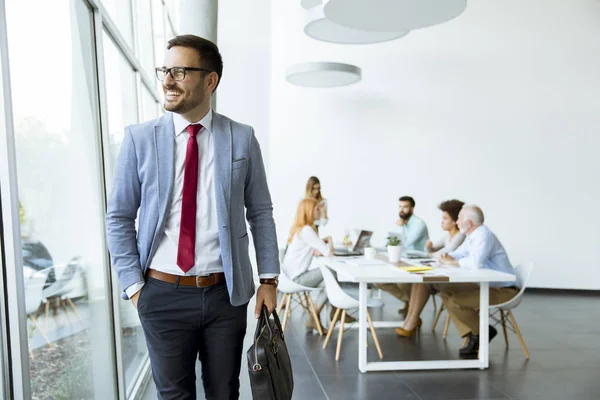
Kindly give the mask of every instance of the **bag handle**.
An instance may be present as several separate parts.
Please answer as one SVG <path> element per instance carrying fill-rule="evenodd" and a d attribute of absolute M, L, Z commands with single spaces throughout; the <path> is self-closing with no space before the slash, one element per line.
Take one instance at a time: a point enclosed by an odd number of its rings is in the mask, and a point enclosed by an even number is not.
<path fill-rule="evenodd" d="M 261 310 L 261 314 L 259 318 L 255 332 L 254 339 L 254 363 L 252 367 L 252 371 L 259 371 L 263 368 L 258 362 L 258 340 L 264 330 L 268 328 L 269 334 L 269 342 L 273 342 L 273 331 L 270 324 L 268 323 L 269 319 L 268 311 L 267 307 L 263 305 Z M 280 321 L 278 316 L 275 310 L 272 311 L 273 318 L 277 328 L 279 330 L 281 338 L 283 339 L 283 333 Z"/>
<path fill-rule="evenodd" d="M 273 318 L 282 338 L 283 338 L 283 331 L 281 323 L 277 313 L 275 309 L 274 309 L 272 313 Z M 263 304 L 262 313 L 265 317 L 267 321 L 268 319 L 268 312 L 267 308 Z"/>
<path fill-rule="evenodd" d="M 255 341 L 261 334 L 264 328 L 268 329 L 269 333 L 269 340 L 271 340 L 273 336 L 273 332 L 270 324 L 268 323 L 269 319 L 268 311 L 267 307 L 263 305 L 261 311 L 260 317 L 256 327 L 254 338 Z M 273 309 L 272 315 L 276 326 L 279 331 L 282 338 L 283 338 L 283 331 L 280 320 L 276 311 Z"/>

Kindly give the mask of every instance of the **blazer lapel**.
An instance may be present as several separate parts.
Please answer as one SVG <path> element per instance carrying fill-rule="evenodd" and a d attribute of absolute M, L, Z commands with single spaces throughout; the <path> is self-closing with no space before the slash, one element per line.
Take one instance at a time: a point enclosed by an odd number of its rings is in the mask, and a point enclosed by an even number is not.
<path fill-rule="evenodd" d="M 213 113 L 214 160 L 215 166 L 214 172 L 215 176 L 215 196 L 217 204 L 217 212 L 221 226 L 227 226 L 229 210 L 231 187 L 232 148 L 232 137 L 230 124 L 214 111 Z"/>
<path fill-rule="evenodd" d="M 157 232 L 162 231 L 166 215 L 172 194 L 174 179 L 174 127 L 171 113 L 167 113 L 154 128 L 154 134 L 158 183 L 158 204 L 159 208 Z"/>

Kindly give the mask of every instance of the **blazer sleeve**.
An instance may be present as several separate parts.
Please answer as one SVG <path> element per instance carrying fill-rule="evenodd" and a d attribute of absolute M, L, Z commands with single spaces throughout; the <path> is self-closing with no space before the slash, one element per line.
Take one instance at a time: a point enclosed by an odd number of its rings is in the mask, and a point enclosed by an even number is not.
<path fill-rule="evenodd" d="M 138 174 L 137 159 L 134 140 L 130 130 L 126 128 L 122 145 L 117 161 L 111 190 L 107 203 L 106 227 L 107 243 L 111 258 L 111 265 L 117 274 L 122 290 L 138 282 L 143 282 L 144 278 L 142 273 L 137 245 L 135 222 L 140 204 L 141 192 L 141 185 Z"/>
<path fill-rule="evenodd" d="M 254 243 L 257 262 L 258 274 L 280 274 L 279 255 L 275 224 L 273 217 L 273 209 L 271 197 L 268 186 L 260 147 L 253 130 L 250 135 L 249 152 L 249 160 L 247 173 L 245 183 L 245 196 L 246 218 L 249 223 Z"/>

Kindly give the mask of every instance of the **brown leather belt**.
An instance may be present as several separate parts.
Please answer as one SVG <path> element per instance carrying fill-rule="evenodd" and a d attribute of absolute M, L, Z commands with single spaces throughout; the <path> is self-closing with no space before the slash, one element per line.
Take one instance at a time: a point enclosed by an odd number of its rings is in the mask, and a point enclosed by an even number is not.
<path fill-rule="evenodd" d="M 183 286 L 194 286 L 200 288 L 208 287 L 225 282 L 225 277 L 224 273 L 214 273 L 203 276 L 182 276 L 170 274 L 155 270 L 150 269 L 147 275 L 155 279 L 174 284 L 177 283 Z"/>

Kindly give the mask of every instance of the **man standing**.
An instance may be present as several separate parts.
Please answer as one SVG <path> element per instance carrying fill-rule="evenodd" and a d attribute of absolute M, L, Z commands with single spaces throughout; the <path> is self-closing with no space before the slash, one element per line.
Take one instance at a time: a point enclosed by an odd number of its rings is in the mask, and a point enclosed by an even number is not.
<path fill-rule="evenodd" d="M 399 234 L 403 251 L 412 250 L 425 251 L 425 244 L 429 239 L 427 226 L 423 220 L 414 214 L 415 200 L 409 196 L 403 196 L 399 198 L 399 218 L 396 222 L 396 227 L 391 231 Z M 374 285 L 382 290 L 386 291 L 405 303 L 405 307 L 399 310 L 400 313 L 406 314 L 408 310 L 412 284 L 406 283 L 383 283 Z"/>
<path fill-rule="evenodd" d="M 454 251 L 440 256 L 442 264 L 473 270 L 486 268 L 510 274 L 515 273 L 504 248 L 497 238 L 484 223 L 484 214 L 479 207 L 472 205 L 465 205 L 460 212 L 457 223 L 460 230 L 467 237 L 461 246 Z M 479 347 L 479 321 L 480 289 L 478 284 L 462 283 L 464 284 L 444 284 L 436 285 L 436 289 L 440 290 L 443 303 L 461 336 L 470 338 L 468 343 L 458 351 L 461 358 L 477 358 Z M 490 283 L 489 294 L 489 304 L 494 305 L 506 302 L 518 294 L 519 290 L 515 284 L 510 282 L 502 282 L 498 283 Z M 496 336 L 497 332 L 495 328 L 490 326 L 490 341 Z"/>
<path fill-rule="evenodd" d="M 167 113 L 161 118 L 126 128 L 107 208 L 107 239 L 113 267 L 124 291 L 123 298 L 129 298 L 138 311 L 146 339 L 159 399 L 196 399 L 195 376 L 196 357 L 201 361 L 203 384 L 207 399 L 237 399 L 239 395 L 239 377 L 247 319 L 247 305 L 254 293 L 253 275 L 248 252 L 248 238 L 244 213 L 252 231 L 261 284 L 257 292 L 255 316 L 259 314 L 263 304 L 271 311 L 275 308 L 277 277 L 279 273 L 278 249 L 270 195 L 260 149 L 252 128 L 234 121 L 213 111 L 210 104 L 212 94 L 220 82 L 223 65 L 217 45 L 194 35 L 181 35 L 169 41 L 164 66 L 156 69 L 157 78 L 162 82 Z"/>

